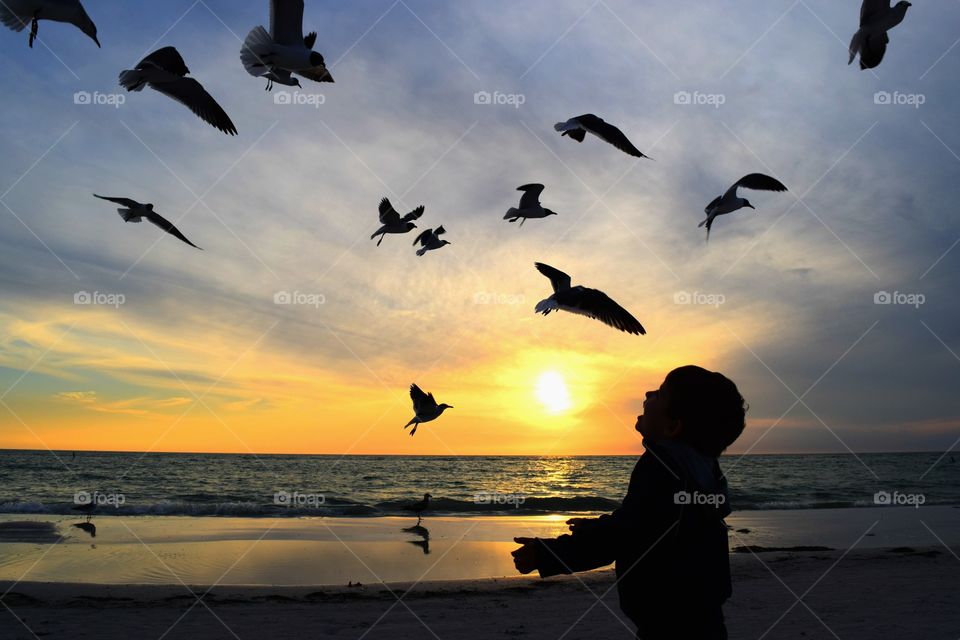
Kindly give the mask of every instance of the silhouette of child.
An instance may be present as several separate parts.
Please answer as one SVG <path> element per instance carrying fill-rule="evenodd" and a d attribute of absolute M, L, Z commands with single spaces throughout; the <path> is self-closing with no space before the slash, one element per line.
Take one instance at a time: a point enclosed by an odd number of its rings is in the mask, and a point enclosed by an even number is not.
<path fill-rule="evenodd" d="M 730 512 L 726 481 L 717 462 L 721 453 L 739 437 L 745 426 L 746 405 L 735 384 L 723 375 L 695 366 L 684 366 L 670 372 L 658 390 L 648 392 L 635 428 L 642 434 L 645 451 L 634 468 L 622 506 L 610 514 L 591 519 L 577 518 L 567 521 L 572 532 L 554 539 L 514 538 L 522 547 L 512 552 L 517 569 L 524 574 L 537 569 L 541 577 L 589 570 L 615 562 L 621 610 L 638 626 L 637 637 L 646 640 L 672 639 L 711 640 L 728 638 L 721 607 L 731 594 L 726 517 Z"/>

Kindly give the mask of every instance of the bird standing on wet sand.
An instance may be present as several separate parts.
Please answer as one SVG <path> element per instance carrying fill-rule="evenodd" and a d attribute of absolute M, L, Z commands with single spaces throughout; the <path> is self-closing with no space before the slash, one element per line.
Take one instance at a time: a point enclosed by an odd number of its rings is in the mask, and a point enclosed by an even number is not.
<path fill-rule="evenodd" d="M 154 211 L 154 204 L 142 204 L 129 198 L 115 197 L 106 197 L 93 194 L 97 198 L 119 204 L 125 207 L 117 210 L 125 222 L 140 223 L 144 217 L 151 223 L 189 245 L 198 249 L 203 250 L 189 240 L 170 222 Z"/>
<path fill-rule="evenodd" d="M 31 48 L 38 34 L 39 20 L 47 20 L 72 24 L 93 40 L 100 47 L 98 39 L 96 26 L 86 12 L 80 0 L 1 0 L 0 5 L 0 21 L 9 28 L 17 32 L 21 31 L 29 24 L 31 29 L 27 45 Z"/>
<path fill-rule="evenodd" d="M 411 505 L 404 507 L 405 510 L 410 511 L 417 514 L 418 518 L 417 525 L 419 525 L 421 521 L 423 512 L 428 509 L 430 500 L 433 496 L 429 493 L 425 493 L 423 499 L 420 501 Z"/>
<path fill-rule="evenodd" d="M 595 319 L 622 331 L 637 335 L 646 334 L 645 329 L 635 317 L 601 291 L 581 286 L 571 286 L 571 277 L 557 269 L 542 263 L 535 263 L 537 270 L 551 281 L 554 292 L 550 297 L 537 303 L 535 312 L 547 315 L 552 311 L 562 310 Z"/>
<path fill-rule="evenodd" d="M 542 206 L 539 199 L 542 192 L 545 188 L 543 184 L 535 183 L 520 186 L 516 190 L 523 191 L 518 208 L 511 207 L 503 217 L 510 222 L 515 222 L 520 219 L 520 228 L 527 218 L 544 218 L 551 215 L 557 215 L 556 213 Z"/>
<path fill-rule="evenodd" d="M 586 133 L 591 133 L 624 152 L 634 157 L 651 159 L 636 148 L 619 128 L 606 122 L 601 118 L 593 114 L 586 114 L 569 119 L 565 122 L 556 123 L 554 127 L 557 132 L 562 132 L 561 136 L 568 136 L 579 142 L 583 142 Z"/>
<path fill-rule="evenodd" d="M 413 407 L 415 415 L 403 428 L 413 425 L 410 436 L 413 436 L 416 432 L 419 424 L 431 421 L 439 417 L 446 409 L 455 407 L 444 403 L 438 404 L 431 393 L 425 393 L 415 384 L 411 384 L 410 389 L 410 395 L 413 402 Z"/>
<path fill-rule="evenodd" d="M 417 227 L 412 221 L 418 219 L 423 215 L 425 207 L 421 205 L 416 208 L 402 217 L 394 208 L 387 198 L 383 198 L 379 205 L 379 219 L 382 225 L 378 230 L 371 235 L 371 240 L 379 235 L 377 245 L 379 247 L 386 234 L 401 234 L 406 233 Z"/>
<path fill-rule="evenodd" d="M 732 185 L 723 195 L 717 197 L 706 206 L 704 211 L 707 216 L 697 227 L 706 226 L 708 242 L 713 222 L 717 216 L 727 214 L 745 207 L 755 209 L 747 199 L 739 197 L 736 192 L 740 188 L 780 192 L 787 191 L 787 187 L 774 178 L 760 173 L 753 173 L 745 176 Z"/>

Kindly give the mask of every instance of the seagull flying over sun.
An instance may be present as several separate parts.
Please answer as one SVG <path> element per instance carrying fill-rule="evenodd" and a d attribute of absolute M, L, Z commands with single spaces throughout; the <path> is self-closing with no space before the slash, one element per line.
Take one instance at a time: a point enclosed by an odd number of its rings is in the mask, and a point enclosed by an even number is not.
<path fill-rule="evenodd" d="M 405 429 L 413 424 L 413 428 L 409 435 L 413 436 L 416 432 L 419 425 L 436 419 L 448 408 L 454 408 L 453 406 L 443 403 L 438 404 L 431 393 L 425 393 L 415 384 L 411 384 L 410 389 L 410 395 L 413 403 L 413 407 L 415 415 L 403 428 Z"/>
<path fill-rule="evenodd" d="M 641 335 L 646 333 L 645 329 L 635 317 L 601 291 L 581 286 L 571 286 L 571 277 L 557 269 L 542 263 L 535 263 L 537 270 L 551 281 L 554 292 L 550 297 L 537 303 L 535 312 L 547 315 L 552 311 L 562 310 L 598 320 L 609 326 L 631 334 Z"/>

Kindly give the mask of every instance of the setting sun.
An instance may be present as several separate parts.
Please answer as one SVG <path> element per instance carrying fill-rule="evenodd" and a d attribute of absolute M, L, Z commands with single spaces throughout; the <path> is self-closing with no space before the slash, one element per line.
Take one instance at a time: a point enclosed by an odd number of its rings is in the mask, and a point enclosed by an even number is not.
<path fill-rule="evenodd" d="M 557 371 L 547 371 L 542 374 L 537 382 L 536 391 L 536 395 L 538 399 L 550 412 L 555 413 L 570 409 L 571 403 L 567 387 L 562 376 Z"/>

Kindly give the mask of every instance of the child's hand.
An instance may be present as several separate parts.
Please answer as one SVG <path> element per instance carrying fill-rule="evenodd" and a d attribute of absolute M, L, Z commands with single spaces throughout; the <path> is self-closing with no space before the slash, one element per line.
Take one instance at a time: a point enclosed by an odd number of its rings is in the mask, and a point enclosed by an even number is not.
<path fill-rule="evenodd" d="M 537 542 L 536 538 L 516 537 L 513 541 L 523 546 L 510 553 L 514 559 L 514 563 L 517 570 L 522 574 L 527 574 L 537 569 L 538 559 L 537 546 Z"/>
<path fill-rule="evenodd" d="M 590 528 L 590 526 L 596 523 L 597 519 L 593 518 L 571 518 L 565 522 L 569 526 L 571 533 L 575 534 L 579 531 L 584 531 Z"/>

